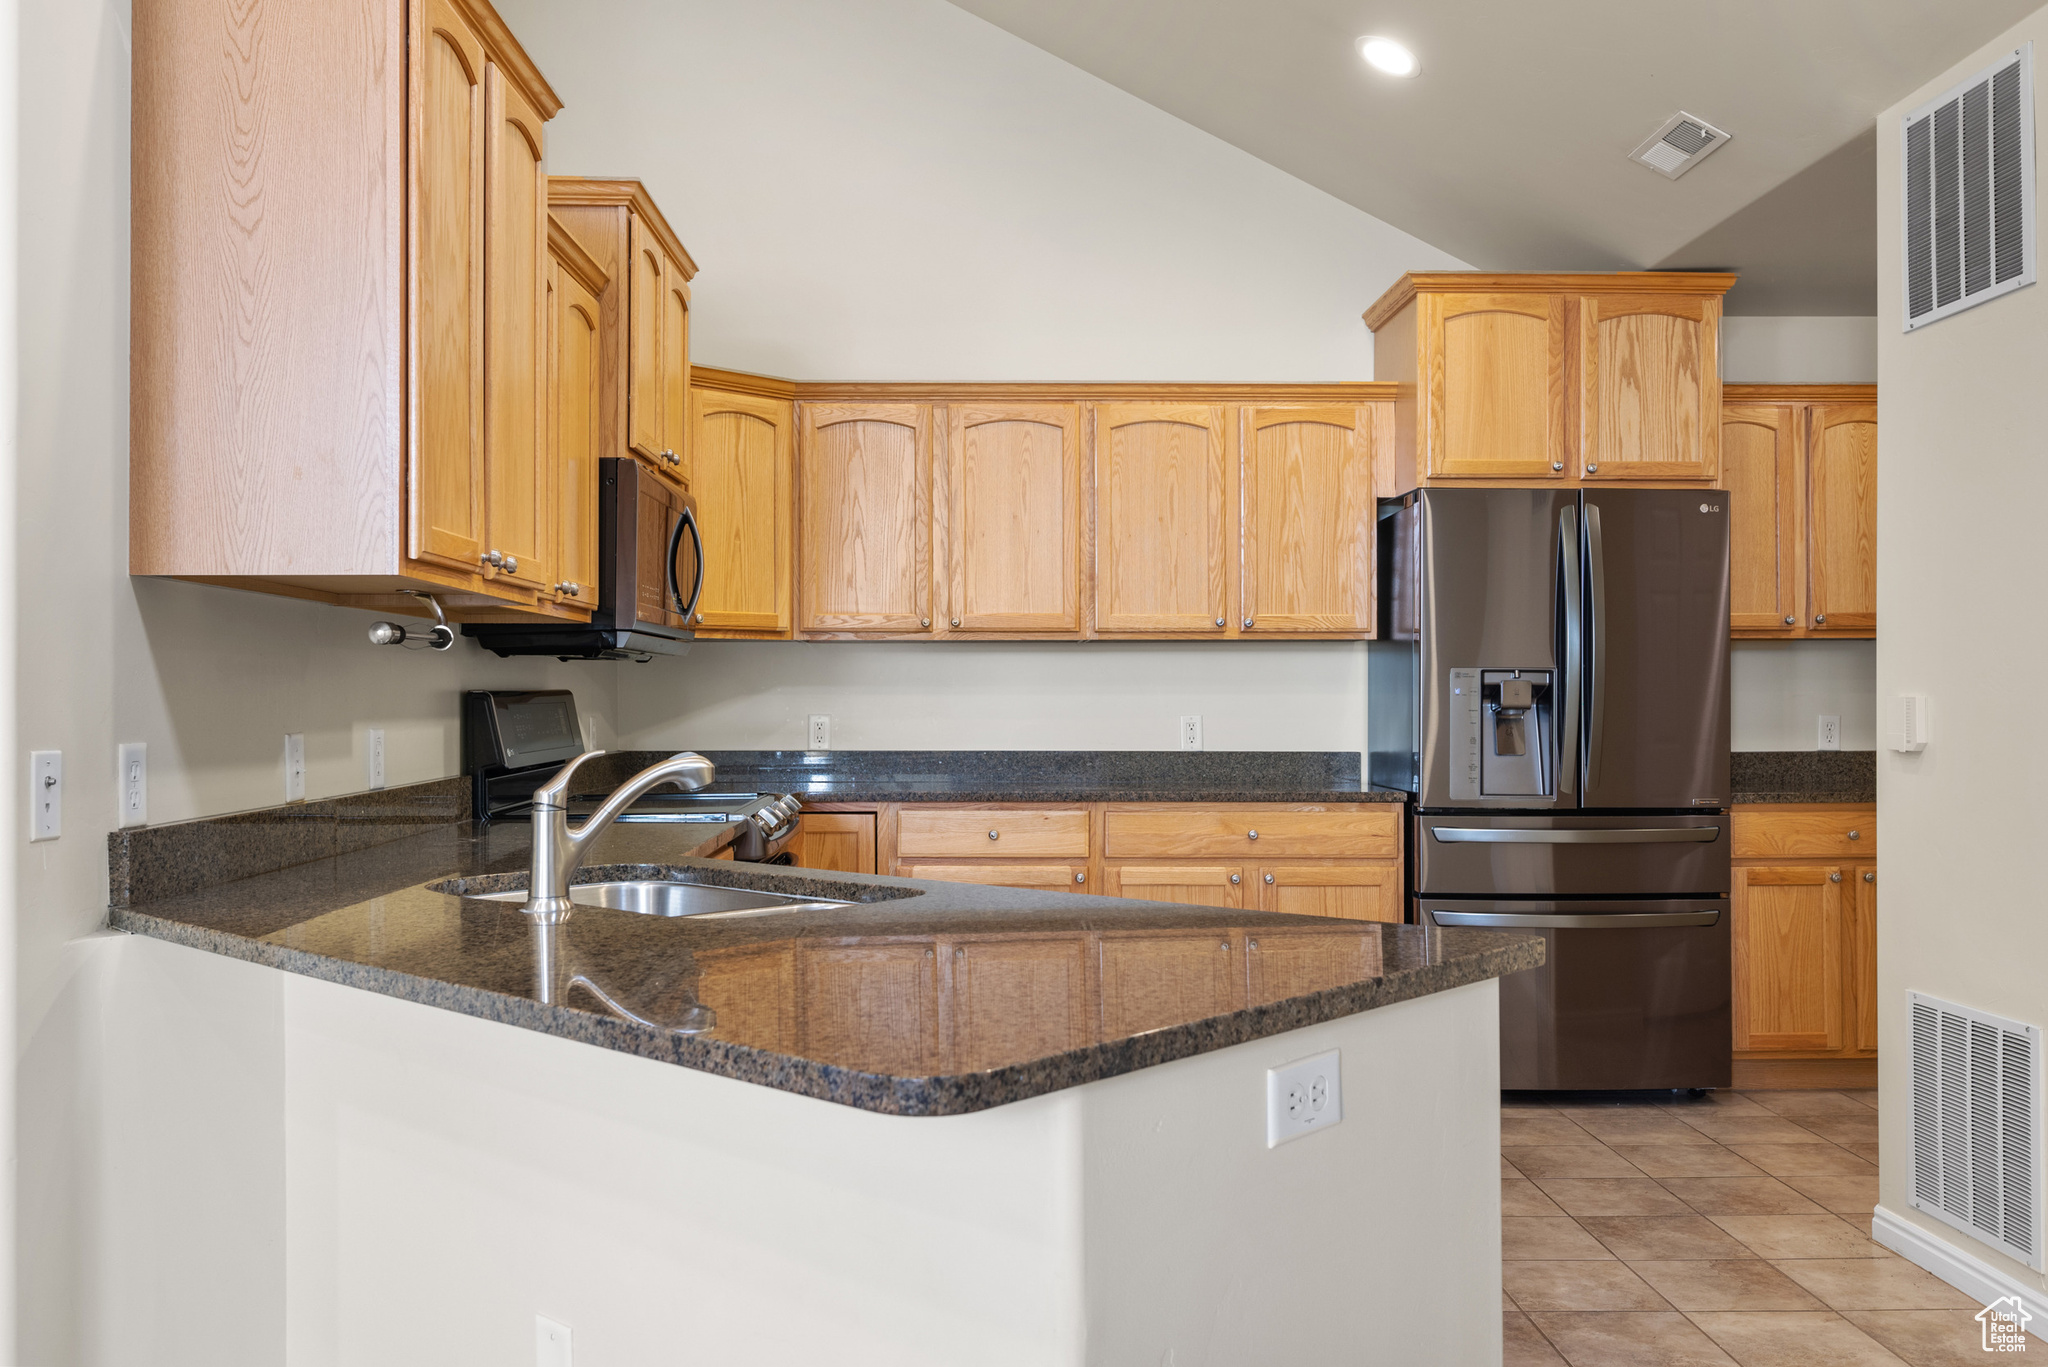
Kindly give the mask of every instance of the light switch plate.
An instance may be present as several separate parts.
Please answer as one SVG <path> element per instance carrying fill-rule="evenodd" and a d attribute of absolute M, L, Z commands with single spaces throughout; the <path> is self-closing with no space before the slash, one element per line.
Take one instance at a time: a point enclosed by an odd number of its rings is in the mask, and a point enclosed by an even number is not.
<path fill-rule="evenodd" d="M 1931 735 L 1931 720 L 1928 697 L 1918 694 L 1900 694 L 1897 699 L 1895 717 L 1895 729 L 1892 748 L 1903 753 L 1916 753 L 1925 750 Z"/>
<path fill-rule="evenodd" d="M 305 799 L 305 764 L 304 737 L 302 733 L 288 733 L 285 737 L 284 764 L 285 774 L 285 802 L 298 801 Z"/>
<path fill-rule="evenodd" d="M 1340 1052 L 1334 1050 L 1267 1071 L 1267 1140 L 1269 1149 L 1342 1122 Z"/>
<path fill-rule="evenodd" d="M 117 800 L 119 805 L 117 825 L 124 828 L 147 824 L 147 747 L 145 743 L 123 743 L 118 746 Z"/>
<path fill-rule="evenodd" d="M 386 786 L 385 771 L 385 731 L 380 728 L 369 728 L 366 732 L 366 769 L 367 787 L 372 790 L 382 789 Z"/>
<path fill-rule="evenodd" d="M 62 752 L 57 750 L 31 751 L 31 791 L 30 795 L 31 831 L 31 842 L 51 840 L 61 837 L 63 778 Z"/>
<path fill-rule="evenodd" d="M 536 1367 L 571 1367 L 571 1331 L 569 1327 L 537 1314 L 535 1322 Z"/>

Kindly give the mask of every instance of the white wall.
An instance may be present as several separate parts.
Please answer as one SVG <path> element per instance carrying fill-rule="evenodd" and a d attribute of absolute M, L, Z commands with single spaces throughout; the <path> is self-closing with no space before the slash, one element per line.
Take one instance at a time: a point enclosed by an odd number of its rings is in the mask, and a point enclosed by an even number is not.
<path fill-rule="evenodd" d="M 1882 1154 L 1879 1193 L 1883 1208 L 1936 1243 L 1982 1260 L 2040 1296 L 2048 1279 L 1910 1210 L 1906 991 L 1914 990 L 2048 1027 L 2048 924 L 2040 875 L 2040 775 L 2048 765 L 2048 736 L 2027 722 L 2024 681 L 2048 674 L 2048 640 L 2041 631 L 2041 508 L 2048 503 L 2048 433 L 2040 419 L 2041 378 L 2048 373 L 2048 288 L 2036 284 L 1909 334 L 1901 333 L 1899 195 L 1901 115 L 2026 41 L 2048 46 L 2048 10 L 2041 10 L 1887 111 L 1879 121 L 1879 610 L 1884 626 L 1877 653 L 1879 697 L 1919 691 L 1932 699 L 1932 741 L 1921 754 L 1880 751 L 1878 773 L 1883 886 L 1878 932 Z M 2034 126 L 2048 129 L 2048 87 L 2036 75 Z"/>
<path fill-rule="evenodd" d="M 1818 749 L 1819 716 L 1832 715 L 1841 719 L 1840 749 L 1868 751 L 1876 748 L 1875 642 L 1864 640 L 1807 640 L 1785 641 L 1736 641 L 1731 644 L 1731 748 L 1736 751 L 1785 751 Z"/>
<path fill-rule="evenodd" d="M 1864 317 L 1738 316 L 1723 319 L 1722 368 L 1724 381 L 1734 383 L 1875 383 L 1877 378 L 1877 346 L 1876 319 Z"/>

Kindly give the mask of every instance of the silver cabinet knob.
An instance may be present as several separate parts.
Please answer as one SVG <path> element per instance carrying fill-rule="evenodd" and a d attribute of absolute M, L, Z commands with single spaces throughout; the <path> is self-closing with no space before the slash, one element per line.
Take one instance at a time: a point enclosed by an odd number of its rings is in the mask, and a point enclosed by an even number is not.
<path fill-rule="evenodd" d="M 694 624 L 702 624 L 704 620 L 702 613 L 695 613 L 693 619 Z"/>
<path fill-rule="evenodd" d="M 1788 626 L 1796 625 L 1796 617 L 1793 615 L 1786 615 L 1783 619 L 1783 623 Z"/>
<path fill-rule="evenodd" d="M 1561 462 L 1553 462 L 1551 467 L 1554 472 L 1562 472 L 1566 466 Z"/>
<path fill-rule="evenodd" d="M 1259 837 L 1259 834 L 1256 829 L 1248 830 L 1248 840 L 1256 841 Z"/>
<path fill-rule="evenodd" d="M 1245 629 L 1252 629 L 1255 620 L 1249 616 L 1243 619 L 1242 626 Z"/>
<path fill-rule="evenodd" d="M 566 596 L 580 596 L 580 585 L 573 581 L 562 581 L 553 586 L 555 591 Z"/>
<path fill-rule="evenodd" d="M 1241 881 L 1241 875 L 1237 873 L 1232 873 L 1230 876 L 1230 882 L 1233 884 L 1239 884 Z"/>
<path fill-rule="evenodd" d="M 960 627 L 961 623 L 960 619 L 956 617 L 950 619 L 950 627 L 956 629 Z"/>
<path fill-rule="evenodd" d="M 507 573 L 516 573 L 518 568 L 518 561 L 516 557 L 512 556 L 504 556 L 502 567 Z"/>
<path fill-rule="evenodd" d="M 1874 871 L 1865 871 L 1862 875 L 1862 879 L 1867 883 L 1874 883 L 1875 876 Z"/>
<path fill-rule="evenodd" d="M 1847 834 L 1847 838 L 1852 841 L 1860 840 L 1860 830 L 1850 830 Z"/>
<path fill-rule="evenodd" d="M 1599 467 L 1597 463 L 1589 462 L 1586 467 L 1587 474 L 1597 474 Z"/>
<path fill-rule="evenodd" d="M 1837 871 L 1830 874 L 1830 882 L 1838 883 L 1842 881 L 1842 877 L 1841 872 Z"/>
<path fill-rule="evenodd" d="M 1219 943 L 1219 949 L 1224 952 L 1228 952 L 1230 947 L 1228 940 Z"/>
<path fill-rule="evenodd" d="M 1085 883 L 1085 872 L 1077 872 L 1074 877 L 1075 883 L 1080 884 Z"/>
<path fill-rule="evenodd" d="M 1255 939 L 1248 939 L 1248 950 L 1256 950 L 1258 947 L 1258 941 Z"/>
<path fill-rule="evenodd" d="M 1824 625 L 1826 621 L 1826 614 L 1817 614 L 1814 619 L 1815 625 Z"/>
<path fill-rule="evenodd" d="M 920 617 L 920 628 L 929 628 L 931 624 L 929 617 Z"/>
<path fill-rule="evenodd" d="M 495 567 L 500 566 L 504 563 L 505 557 L 498 550 L 493 549 L 482 552 L 480 559 L 483 563 Z"/>
<path fill-rule="evenodd" d="M 1218 617 L 1215 621 L 1215 626 L 1221 628 L 1225 626 L 1225 619 L 1222 617 Z"/>
<path fill-rule="evenodd" d="M 990 829 L 987 834 L 989 840 L 994 841 L 999 840 L 999 831 L 995 829 Z"/>
<path fill-rule="evenodd" d="M 1269 885 L 1274 883 L 1275 877 L 1271 872 L 1264 874 L 1264 882 Z"/>

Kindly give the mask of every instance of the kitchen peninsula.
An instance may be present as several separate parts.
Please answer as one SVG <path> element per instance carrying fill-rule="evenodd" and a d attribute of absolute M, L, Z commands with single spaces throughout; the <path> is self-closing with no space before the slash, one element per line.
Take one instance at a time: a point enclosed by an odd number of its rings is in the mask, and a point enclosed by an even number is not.
<path fill-rule="evenodd" d="M 845 906 L 726 917 L 665 918 L 580 906 L 562 927 L 540 927 L 491 893 L 523 885 L 528 828 L 451 821 L 353 852 L 152 900 L 149 868 L 205 822 L 117 836 L 114 926 L 127 936 L 119 1013 L 140 1012 L 133 1047 L 160 1093 L 191 1099 L 156 1116 L 167 1175 L 246 1209 L 252 1235 L 286 1243 L 285 1320 L 317 1343 L 347 1337 L 354 1307 L 376 1305 L 382 1331 L 512 1358 L 536 1308 L 573 1324 L 598 1361 L 698 1360 L 911 1363 L 1238 1362 L 1284 1354 L 1312 1360 L 1481 1361 L 1497 1349 L 1489 1308 L 1498 1296 L 1498 1244 L 1496 978 L 1540 959 L 1535 938 L 751 865 L 714 859 L 731 832 L 620 825 L 602 835 L 577 881 L 656 877 L 835 899 Z M 1339 1050 L 1342 1121 L 1268 1147 L 1267 1070 Z M 184 1104 L 213 1117 L 203 1145 L 177 1127 Z M 716 1013 L 708 1032 L 676 1033 L 700 1006 Z M 223 1105 L 246 1120 L 222 1134 Z"/>

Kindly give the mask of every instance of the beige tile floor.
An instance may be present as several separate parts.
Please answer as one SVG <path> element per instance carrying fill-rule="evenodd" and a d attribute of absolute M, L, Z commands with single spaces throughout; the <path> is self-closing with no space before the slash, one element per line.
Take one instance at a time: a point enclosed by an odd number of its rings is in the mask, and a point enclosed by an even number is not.
<path fill-rule="evenodd" d="M 1877 1196 L 1877 1094 L 1873 1091 L 1778 1091 L 1594 1104 L 1534 1095 L 1505 1097 L 1502 1114 L 1503 1275 L 1505 1367 L 1862 1367 L 1879 1364 L 1938 1367 L 2014 1359 L 1982 1352 L 1976 1302 L 1867 1238 Z M 2048 1367 L 2048 1344 L 2029 1338 L 2031 1350 Z"/>

